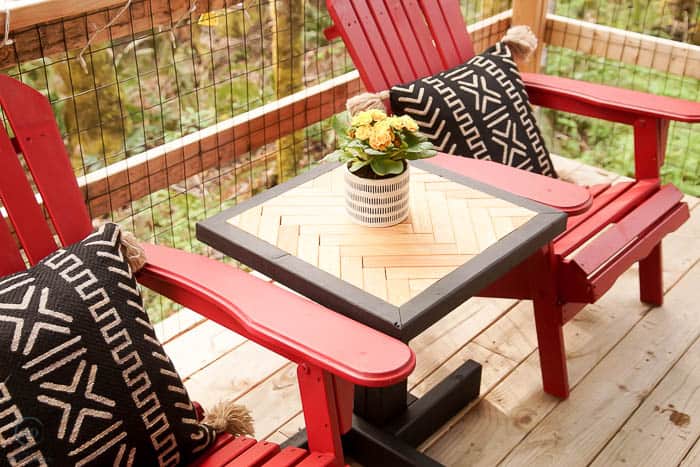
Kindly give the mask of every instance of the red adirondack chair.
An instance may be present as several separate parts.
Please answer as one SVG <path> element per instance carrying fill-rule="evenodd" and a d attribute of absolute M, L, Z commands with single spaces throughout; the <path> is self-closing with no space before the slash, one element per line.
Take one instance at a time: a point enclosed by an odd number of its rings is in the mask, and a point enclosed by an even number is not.
<path fill-rule="evenodd" d="M 594 199 L 589 211 L 569 217 L 567 229 L 553 244 L 524 262 L 504 278 L 482 292 L 483 296 L 533 299 L 544 391 L 565 399 L 569 390 L 562 326 L 589 303 L 593 303 L 607 291 L 624 271 L 638 261 L 641 301 L 660 306 L 663 299 L 661 240 L 690 217 L 687 205 L 681 202 L 682 194 L 672 185 L 660 186 L 659 174 L 664 157 L 669 121 L 700 122 L 700 104 L 558 77 L 523 73 L 523 79 L 532 104 L 630 125 L 634 128 L 635 181 L 589 187 Z M 368 91 L 376 92 L 451 68 L 473 57 L 475 53 L 457 0 L 326 0 L 334 25 L 326 31 L 327 38 L 342 37 Z M 489 169 L 485 181 L 511 191 L 516 186 L 518 194 L 557 207 L 556 193 L 546 193 L 532 176 L 529 183 L 519 183 L 511 169 L 500 166 Z M 433 162 L 473 178 L 484 178 L 484 167 L 497 164 L 445 155 Z"/>
<path fill-rule="evenodd" d="M 144 244 L 148 262 L 139 274 L 139 281 L 148 287 L 297 363 L 297 374 L 307 429 L 310 452 L 290 447 L 282 450 L 275 444 L 243 437 L 221 436 L 207 454 L 196 463 L 200 466 L 249 465 L 292 466 L 338 466 L 344 463 L 340 436 L 350 429 L 354 384 L 373 387 L 391 385 L 407 378 L 415 364 L 415 355 L 405 344 L 241 271 L 204 257 L 161 246 Z M 0 198 L 19 242 L 30 263 L 34 264 L 58 248 L 51 227 L 55 230 L 59 243 L 64 246 L 80 240 L 92 231 L 91 221 L 68 158 L 49 103 L 40 93 L 7 76 L 0 76 L 0 104 L 15 135 L 11 140 L 4 126 L 0 126 Z M 7 221 L 0 219 L 0 276 L 23 270 L 26 266 Z M 45 217 L 17 155 L 22 154 L 50 218 L 50 224 Z"/>

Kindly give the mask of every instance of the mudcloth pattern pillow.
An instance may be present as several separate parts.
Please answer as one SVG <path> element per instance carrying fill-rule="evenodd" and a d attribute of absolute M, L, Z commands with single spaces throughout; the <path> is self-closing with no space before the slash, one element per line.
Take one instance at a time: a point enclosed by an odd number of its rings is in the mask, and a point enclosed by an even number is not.
<path fill-rule="evenodd" d="M 106 224 L 83 241 L 51 254 L 31 269 L 0 279 L 0 459 L 0 465 L 172 466 L 185 464 L 213 442 L 216 436 L 210 428 L 197 422 L 194 409 L 181 380 L 158 340 L 147 315 L 134 277 L 120 250 L 120 230 L 116 224 Z"/>
<path fill-rule="evenodd" d="M 430 77 L 420 79 L 408 84 L 393 87 L 390 91 L 391 110 L 398 115 L 408 114 L 418 122 L 422 132 L 443 152 L 480 159 L 491 160 L 519 168 L 554 177 L 556 173 L 536 122 L 521 78 L 508 46 L 500 42 L 480 55 L 474 57 L 462 65 Z"/>

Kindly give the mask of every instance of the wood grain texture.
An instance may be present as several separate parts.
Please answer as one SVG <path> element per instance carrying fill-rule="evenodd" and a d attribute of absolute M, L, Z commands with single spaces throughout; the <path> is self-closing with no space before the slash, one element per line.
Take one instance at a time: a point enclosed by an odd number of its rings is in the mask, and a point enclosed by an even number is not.
<path fill-rule="evenodd" d="M 686 352 L 621 429 L 598 456 L 591 465 L 597 467 L 619 465 L 653 466 L 678 464 L 700 436 L 700 420 L 696 419 L 700 411 L 700 341 L 696 341 Z"/>
<path fill-rule="evenodd" d="M 290 190 L 229 220 L 234 225 L 327 272 L 343 279 L 396 306 L 400 305 L 515 230 L 533 217 L 537 213 L 484 193 L 412 166 L 410 183 L 412 204 L 410 217 L 398 226 L 386 229 L 357 226 L 344 212 L 343 169 L 339 168 Z M 416 220 L 420 228 L 415 230 Z M 329 224 L 335 227 L 327 231 Z"/>

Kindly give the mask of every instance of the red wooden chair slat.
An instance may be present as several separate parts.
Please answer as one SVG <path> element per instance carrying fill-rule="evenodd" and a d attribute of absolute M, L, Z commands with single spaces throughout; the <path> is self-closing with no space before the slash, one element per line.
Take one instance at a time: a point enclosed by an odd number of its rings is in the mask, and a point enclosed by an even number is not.
<path fill-rule="evenodd" d="M 14 240 L 5 219 L 0 218 L 0 277 L 20 271 L 26 268 L 20 253 L 19 249 Z"/>
<path fill-rule="evenodd" d="M 575 255 L 573 259 L 587 275 L 591 275 L 611 258 L 610 251 L 620 251 L 634 240 L 641 236 L 648 229 L 652 228 L 658 216 L 671 210 L 681 201 L 683 195 L 675 186 L 667 185 L 642 203 L 634 202 L 635 206 L 639 204 L 633 211 L 618 223 L 601 234 L 581 251 Z"/>
<path fill-rule="evenodd" d="M 384 49 L 389 53 L 397 71 L 401 82 L 411 81 L 416 75 L 407 57 L 413 54 L 411 50 L 406 48 L 401 40 L 391 40 L 400 36 L 399 29 L 394 26 L 391 16 L 385 5 L 384 0 L 366 0 L 377 22 L 382 27 L 378 30 L 384 39 L 384 42 L 389 43 L 393 42 L 393 46 Z"/>
<path fill-rule="evenodd" d="M 298 464 L 297 463 L 298 467 L 329 467 L 333 466 L 333 457 L 328 454 L 320 454 L 312 453 Z"/>
<path fill-rule="evenodd" d="M 433 1 L 419 0 L 425 17 L 433 37 L 435 44 L 444 64 L 444 68 L 448 69 L 460 64 L 462 62 L 458 48 L 463 44 L 456 44 L 444 15 L 441 7 L 438 2 Z M 458 18 L 463 22 L 460 11 Z"/>
<path fill-rule="evenodd" d="M 193 463 L 191 467 L 221 467 L 242 454 L 257 443 L 255 439 L 244 437 L 234 437 L 228 434 L 224 434 L 218 436 L 214 446 L 210 447 L 208 451 L 200 458 Z"/>
<path fill-rule="evenodd" d="M 465 26 L 460 6 L 458 2 L 436 2 L 441 9 L 446 22 L 458 55 L 460 60 L 452 66 L 455 66 L 472 58 L 475 54 L 473 44 Z"/>
<path fill-rule="evenodd" d="M 592 216 L 599 210 L 611 202 L 634 185 L 634 182 L 623 182 L 612 186 L 598 194 L 594 199 L 590 209 L 578 215 L 569 217 L 567 220 L 567 231 L 562 234 L 560 238 L 566 236 L 578 226 Z"/>
<path fill-rule="evenodd" d="M 265 463 L 265 467 L 288 467 L 295 466 L 308 455 L 307 451 L 299 448 L 291 447 L 286 447 L 271 459 Z"/>
<path fill-rule="evenodd" d="M 403 61 L 408 61 L 412 70 L 412 74 L 404 78 L 404 82 L 412 81 L 418 77 L 429 76 L 432 72 L 420 42 L 418 41 L 406 14 L 404 8 L 404 2 L 401 0 L 386 0 L 387 9 L 392 21 L 393 27 L 403 47 L 404 57 L 394 60 Z"/>
<path fill-rule="evenodd" d="M 238 456 L 225 464 L 228 467 L 254 467 L 262 465 L 280 451 L 279 445 L 264 441 L 262 441 L 257 443 Z"/>
<path fill-rule="evenodd" d="M 620 220 L 624 216 L 649 197 L 653 193 L 658 190 L 658 185 L 653 181 L 639 181 L 619 196 L 602 208 L 597 211 L 590 217 L 579 225 L 565 236 L 556 242 L 554 246 L 554 255 L 565 257 L 602 229 L 607 226 Z M 605 252 L 614 252 L 614 250 L 606 249 Z"/>
<path fill-rule="evenodd" d="M 92 231 L 91 221 L 82 195 L 80 191 L 49 103 L 44 96 L 10 77 L 0 75 L 0 103 L 4 109 L 18 143 L 58 235 L 64 246 L 80 240 Z"/>
<path fill-rule="evenodd" d="M 55 250 L 57 246 L 47 223 L 44 215 L 28 182 L 23 168 L 4 127 L 0 126 L 0 188 L 0 196 L 17 235 L 31 264 L 35 264 L 40 260 Z"/>
<path fill-rule="evenodd" d="M 404 11 L 424 57 L 425 57 L 430 69 L 430 74 L 435 74 L 445 69 L 445 64 L 442 62 L 441 57 L 434 43 L 431 31 L 425 21 L 418 0 L 406 0 L 401 3 L 403 3 Z M 384 85 L 383 90 L 400 83 L 396 82 L 389 82 Z M 359 70 L 363 64 L 355 63 Z M 429 75 L 416 76 L 415 78 L 423 77 Z"/>

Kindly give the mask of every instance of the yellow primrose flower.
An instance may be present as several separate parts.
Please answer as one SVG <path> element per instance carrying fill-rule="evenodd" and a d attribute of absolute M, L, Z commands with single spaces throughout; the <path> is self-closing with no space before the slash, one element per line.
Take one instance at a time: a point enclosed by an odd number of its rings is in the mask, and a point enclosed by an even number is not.
<path fill-rule="evenodd" d="M 359 139 L 361 140 L 365 140 L 369 139 L 372 133 L 372 129 L 371 126 L 367 125 L 363 125 L 358 127 L 356 131 L 354 136 Z"/>
<path fill-rule="evenodd" d="M 387 118 L 387 114 L 383 111 L 378 109 L 371 109 L 367 112 L 369 112 L 372 118 L 375 122 L 383 121 Z"/>
<path fill-rule="evenodd" d="M 402 123 L 403 127 L 409 131 L 414 132 L 418 130 L 418 126 L 414 119 L 408 115 L 404 115 L 404 116 L 399 117 L 402 121 Z"/>
<path fill-rule="evenodd" d="M 357 114 L 353 117 L 351 121 L 351 125 L 357 127 L 365 125 L 368 125 L 372 123 L 373 119 L 372 115 L 368 111 L 364 111 Z"/>
<path fill-rule="evenodd" d="M 369 139 L 369 143 L 372 148 L 376 150 L 383 150 L 387 149 L 390 144 L 392 144 L 394 138 L 394 134 L 389 125 L 382 122 L 374 126 L 372 133 Z"/>
<path fill-rule="evenodd" d="M 400 117 L 392 116 L 394 117 L 390 117 L 387 119 L 389 122 L 390 126 L 396 130 L 401 130 L 405 127 L 404 120 Z"/>

